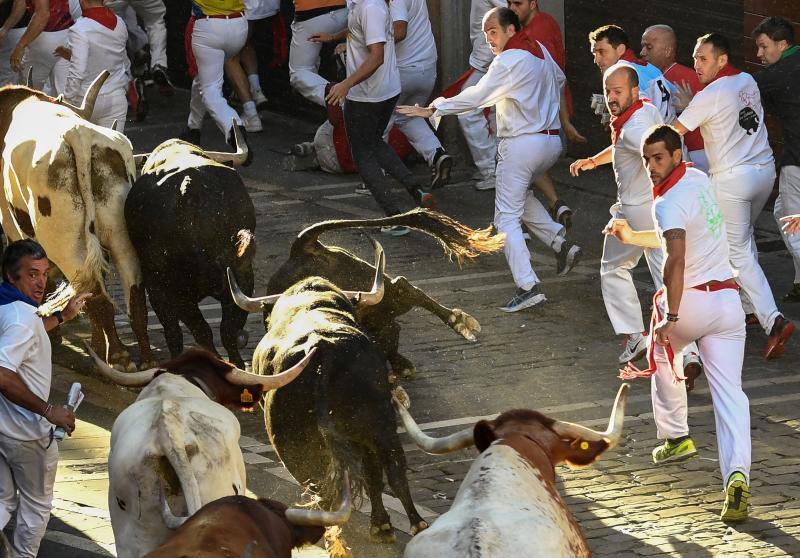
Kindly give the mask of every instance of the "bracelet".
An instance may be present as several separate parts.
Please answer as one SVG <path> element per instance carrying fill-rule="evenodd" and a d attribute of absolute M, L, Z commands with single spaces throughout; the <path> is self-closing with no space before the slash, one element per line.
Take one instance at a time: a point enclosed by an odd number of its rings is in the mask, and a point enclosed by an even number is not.
<path fill-rule="evenodd" d="M 59 310 L 53 312 L 53 316 L 57 318 L 58 324 L 63 324 L 65 320 L 61 311 Z"/>
<path fill-rule="evenodd" d="M 595 157 L 589 157 L 588 160 L 589 161 L 593 164 L 592 170 L 596 169 L 598 165 L 594 158 Z"/>
<path fill-rule="evenodd" d="M 52 404 L 50 404 L 48 403 L 43 413 L 42 414 L 43 417 L 45 417 L 51 412 L 53 408 Z"/>
<path fill-rule="evenodd" d="M 668 313 L 666 315 L 666 320 L 670 322 L 676 322 L 680 319 L 679 318 L 678 314 Z"/>

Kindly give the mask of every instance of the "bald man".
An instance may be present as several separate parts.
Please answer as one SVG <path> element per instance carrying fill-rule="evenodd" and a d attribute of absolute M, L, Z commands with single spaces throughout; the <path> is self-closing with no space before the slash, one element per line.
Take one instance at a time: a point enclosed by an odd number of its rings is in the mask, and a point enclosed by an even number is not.
<path fill-rule="evenodd" d="M 673 99 L 679 98 L 681 90 L 688 88 L 692 96 L 704 88 L 694 70 L 677 62 L 677 37 L 671 26 L 658 24 L 648 27 L 643 34 L 641 40 L 642 48 L 640 54 L 642 59 L 655 66 L 661 71 L 673 95 Z M 685 135 L 684 140 L 688 153 L 689 159 L 696 167 L 708 173 L 709 167 L 702 136 L 699 130 L 695 130 Z M 675 106 L 679 117 L 683 107 Z"/>

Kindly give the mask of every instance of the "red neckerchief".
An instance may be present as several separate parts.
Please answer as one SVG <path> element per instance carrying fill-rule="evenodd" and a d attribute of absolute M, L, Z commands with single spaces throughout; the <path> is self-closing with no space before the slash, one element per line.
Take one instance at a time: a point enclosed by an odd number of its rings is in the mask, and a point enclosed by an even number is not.
<path fill-rule="evenodd" d="M 507 42 L 503 50 L 504 51 L 512 49 L 521 49 L 529 52 L 540 59 L 544 59 L 544 54 L 538 42 L 531 39 L 523 30 L 515 33 Z"/>
<path fill-rule="evenodd" d="M 677 166 L 673 170 L 663 182 L 653 186 L 653 198 L 654 200 L 662 196 L 680 181 L 684 177 L 687 168 L 694 167 L 693 163 L 683 161 Z"/>
<path fill-rule="evenodd" d="M 117 16 L 110 8 L 104 7 L 94 7 L 83 10 L 82 15 L 99 23 L 110 30 L 115 30 L 117 23 Z"/>
<path fill-rule="evenodd" d="M 644 100 L 640 98 L 621 114 L 617 116 L 612 115 L 610 120 L 612 145 L 616 145 L 624 125 L 633 115 L 633 114 L 644 106 Z"/>
<path fill-rule="evenodd" d="M 721 70 L 719 70 L 717 74 L 714 78 L 709 84 L 723 77 L 727 77 L 737 75 L 742 72 L 730 64 L 726 64 Z"/>
<path fill-rule="evenodd" d="M 628 47 L 623 54 L 620 59 L 626 61 L 630 63 L 635 64 L 642 66 L 646 66 L 647 62 L 641 59 L 637 58 L 633 50 Z"/>

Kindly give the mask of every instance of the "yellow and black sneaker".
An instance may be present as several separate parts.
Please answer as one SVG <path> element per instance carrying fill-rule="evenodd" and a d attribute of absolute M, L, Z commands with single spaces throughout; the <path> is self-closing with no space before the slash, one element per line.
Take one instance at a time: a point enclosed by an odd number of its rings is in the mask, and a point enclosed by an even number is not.
<path fill-rule="evenodd" d="M 743 473 L 736 471 L 730 475 L 725 489 L 726 498 L 721 511 L 721 520 L 725 522 L 738 522 L 745 521 L 748 517 L 748 508 L 750 493 L 746 478 Z"/>
<path fill-rule="evenodd" d="M 687 437 L 679 441 L 666 440 L 665 443 L 655 448 L 652 452 L 652 456 L 654 464 L 660 464 L 672 461 L 681 461 L 695 455 L 697 452 L 694 442 L 691 438 Z"/>

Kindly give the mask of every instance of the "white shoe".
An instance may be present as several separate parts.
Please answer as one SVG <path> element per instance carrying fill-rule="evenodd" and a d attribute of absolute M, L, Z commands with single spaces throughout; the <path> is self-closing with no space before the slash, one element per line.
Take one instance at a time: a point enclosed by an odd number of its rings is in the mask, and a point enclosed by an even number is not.
<path fill-rule="evenodd" d="M 263 131 L 262 123 L 258 114 L 253 115 L 249 116 L 245 114 L 242 118 L 245 130 L 250 133 L 261 132 Z"/>
<path fill-rule="evenodd" d="M 266 104 L 268 100 L 261 90 L 252 91 L 251 89 L 252 100 L 255 102 L 256 106 L 260 108 L 262 105 Z"/>
<path fill-rule="evenodd" d="M 640 334 L 636 334 L 630 336 L 623 352 L 619 356 L 619 363 L 624 364 L 637 361 L 644 357 L 647 351 L 647 345 L 646 338 Z"/>
<path fill-rule="evenodd" d="M 496 185 L 496 179 L 495 175 L 492 175 L 477 182 L 476 182 L 474 186 L 476 190 L 481 191 L 491 190 L 495 189 Z"/>

